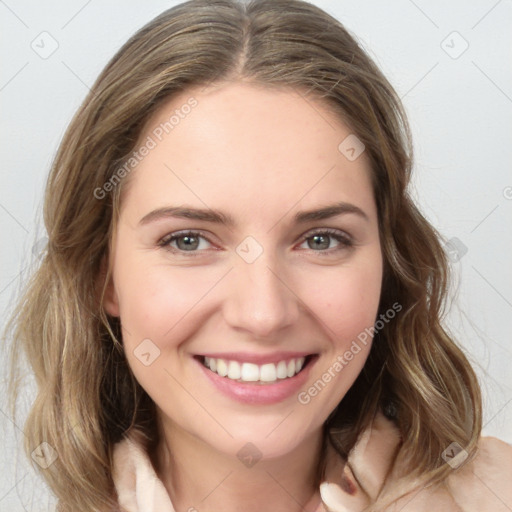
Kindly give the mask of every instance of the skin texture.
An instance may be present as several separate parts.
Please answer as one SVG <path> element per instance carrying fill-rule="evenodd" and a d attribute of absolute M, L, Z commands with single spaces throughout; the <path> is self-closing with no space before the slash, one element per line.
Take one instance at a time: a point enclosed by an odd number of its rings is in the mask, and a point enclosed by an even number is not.
<path fill-rule="evenodd" d="M 152 460 L 177 510 L 250 510 L 296 511 L 306 504 L 316 508 L 319 496 L 313 482 L 322 439 L 321 427 L 355 380 L 367 359 L 371 342 L 364 346 L 308 404 L 300 404 L 295 393 L 276 404 L 243 404 L 221 394 L 204 375 L 193 356 L 210 352 L 242 352 L 264 355 L 278 351 L 302 351 L 318 355 L 301 390 L 306 390 L 326 372 L 365 328 L 374 325 L 381 290 L 382 260 L 376 207 L 372 191 L 369 165 L 364 153 L 351 162 L 337 148 L 351 132 L 321 101 L 304 97 L 291 89 L 270 89 L 240 82 L 226 83 L 205 89 L 192 88 L 171 99 L 152 116 L 140 139 L 141 143 L 192 96 L 199 102 L 140 162 L 126 183 L 110 261 L 112 273 L 104 304 L 108 313 L 121 318 L 126 356 L 135 376 L 157 405 L 163 440 Z M 167 217 L 140 224 L 140 220 L 153 210 L 170 206 L 219 209 L 233 217 L 235 224 L 229 227 L 207 221 Z M 359 207 L 368 218 L 352 213 L 297 225 L 293 217 L 297 212 L 319 208 L 342 201 Z M 183 250 L 183 239 L 169 243 L 176 252 L 158 244 L 167 235 L 190 228 L 204 235 L 194 252 Z M 263 458 L 249 469 L 235 455 L 248 441 L 257 447 Z M 134 352 L 145 338 L 161 352 L 149 366 L 143 365 Z M 349 247 L 329 236 L 317 242 L 311 237 L 327 227 L 350 235 L 354 246 Z M 235 249 L 250 235 L 250 251 L 259 246 L 264 252 L 252 263 L 246 262 Z"/>

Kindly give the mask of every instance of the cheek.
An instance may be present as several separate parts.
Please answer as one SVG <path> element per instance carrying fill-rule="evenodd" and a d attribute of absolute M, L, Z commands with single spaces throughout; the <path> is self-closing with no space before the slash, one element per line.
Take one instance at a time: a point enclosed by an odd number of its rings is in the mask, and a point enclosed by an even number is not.
<path fill-rule="evenodd" d="M 130 367 L 139 383 L 157 403 L 166 403 L 169 394 L 180 396 L 180 389 L 170 376 L 178 371 L 180 358 L 176 356 L 175 351 L 180 351 L 181 343 L 193 335 L 198 323 L 189 321 L 195 314 L 195 308 L 212 285 L 209 278 L 205 280 L 194 279 L 192 269 L 166 267 L 160 264 L 152 264 L 146 261 L 129 261 L 127 257 L 118 267 L 116 278 L 119 284 L 117 289 L 120 300 L 119 311 L 123 328 L 122 332 L 124 349 Z"/>
<path fill-rule="evenodd" d="M 119 285 L 117 289 L 120 299 L 120 313 L 124 330 L 124 341 L 127 348 L 134 348 L 142 339 L 149 338 L 160 346 L 165 338 L 166 345 L 173 344 L 173 340 L 179 340 L 183 330 L 187 323 L 182 321 L 192 310 L 205 294 L 210 286 L 209 279 L 198 281 L 193 275 L 192 269 L 178 268 L 172 270 L 162 265 L 138 264 L 125 261 L 124 266 L 120 268 L 117 278 Z"/>
<path fill-rule="evenodd" d="M 336 348 L 342 349 L 368 327 L 373 326 L 377 314 L 380 297 L 382 276 L 379 264 L 377 260 L 373 267 L 357 268 L 345 268 L 339 269 L 333 274 L 326 273 L 317 275 L 314 280 L 314 287 L 310 287 L 311 292 L 307 295 L 308 299 L 306 302 L 324 326 L 327 335 L 332 341 Z"/>
<path fill-rule="evenodd" d="M 308 386 L 301 390 L 297 397 L 298 401 L 304 408 L 303 412 L 310 420 L 313 427 L 319 427 L 342 400 L 362 370 L 370 351 L 372 343 L 372 329 L 375 323 L 380 298 L 382 273 L 379 260 L 375 259 L 375 265 L 362 268 L 347 268 L 338 269 L 331 275 L 317 275 L 314 288 L 307 303 L 313 305 L 311 309 L 330 341 L 330 346 L 324 357 L 319 360 L 314 373 L 309 380 Z"/>

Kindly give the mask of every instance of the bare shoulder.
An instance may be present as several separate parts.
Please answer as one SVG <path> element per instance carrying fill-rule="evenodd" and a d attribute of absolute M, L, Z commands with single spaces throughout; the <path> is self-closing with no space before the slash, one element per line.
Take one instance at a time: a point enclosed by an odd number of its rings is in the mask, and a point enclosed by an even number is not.
<path fill-rule="evenodd" d="M 512 445 L 495 437 L 489 436 L 481 437 L 478 444 L 480 456 L 487 462 L 495 463 L 497 461 L 503 460 L 503 462 L 512 465 Z"/>
<path fill-rule="evenodd" d="M 459 468 L 455 468 L 452 474 L 448 478 L 448 486 L 453 497 L 461 509 L 469 512 L 485 510 L 491 510 L 495 512 L 510 512 L 512 508 L 512 446 L 499 438 L 489 436 L 480 438 L 476 455 L 473 459 Z"/>

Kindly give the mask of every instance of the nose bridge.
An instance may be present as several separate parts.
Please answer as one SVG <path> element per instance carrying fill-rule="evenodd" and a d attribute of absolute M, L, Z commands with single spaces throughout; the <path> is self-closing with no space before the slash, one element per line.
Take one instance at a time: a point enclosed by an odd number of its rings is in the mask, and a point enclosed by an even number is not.
<path fill-rule="evenodd" d="M 274 251 L 266 250 L 251 263 L 236 254 L 235 267 L 231 275 L 227 299 L 224 310 L 225 319 L 232 327 L 249 331 L 254 336 L 267 337 L 273 333 L 294 323 L 298 317 L 298 299 L 287 286 L 285 275 L 280 275 L 281 266 Z"/>

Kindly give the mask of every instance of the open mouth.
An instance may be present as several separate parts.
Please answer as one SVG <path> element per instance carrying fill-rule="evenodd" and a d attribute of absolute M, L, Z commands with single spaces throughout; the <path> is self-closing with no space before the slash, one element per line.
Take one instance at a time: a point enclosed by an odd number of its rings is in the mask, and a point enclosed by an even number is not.
<path fill-rule="evenodd" d="M 269 384 L 293 378 L 304 370 L 311 362 L 316 355 L 312 354 L 307 356 L 294 358 L 284 359 L 275 363 L 267 363 L 259 365 L 251 362 L 242 362 L 226 359 L 201 356 L 195 356 L 207 369 L 220 376 L 241 383 L 264 384 Z"/>

